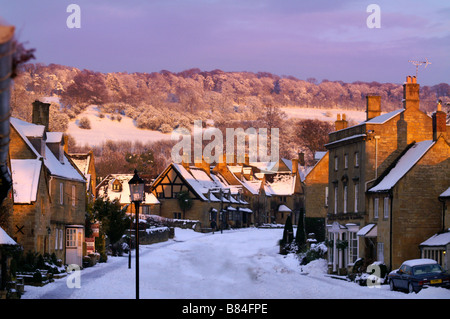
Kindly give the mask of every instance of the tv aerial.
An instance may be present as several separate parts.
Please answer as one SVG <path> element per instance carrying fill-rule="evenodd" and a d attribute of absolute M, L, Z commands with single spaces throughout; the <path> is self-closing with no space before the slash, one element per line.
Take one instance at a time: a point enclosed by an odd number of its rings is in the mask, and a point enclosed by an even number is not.
<path fill-rule="evenodd" d="M 425 69 L 429 64 L 431 64 L 431 62 L 429 62 L 427 58 L 425 58 L 425 61 L 419 61 L 411 60 L 407 61 L 409 62 L 416 66 L 416 79 L 418 76 L 418 67 L 421 65 L 425 65 Z"/>

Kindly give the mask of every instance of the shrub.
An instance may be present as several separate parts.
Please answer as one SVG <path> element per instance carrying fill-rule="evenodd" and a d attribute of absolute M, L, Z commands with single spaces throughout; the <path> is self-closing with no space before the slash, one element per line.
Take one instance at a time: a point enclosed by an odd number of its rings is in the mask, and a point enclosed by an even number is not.
<path fill-rule="evenodd" d="M 80 119 L 79 123 L 79 127 L 82 129 L 91 129 L 91 127 L 90 120 L 86 117 L 84 117 Z"/>

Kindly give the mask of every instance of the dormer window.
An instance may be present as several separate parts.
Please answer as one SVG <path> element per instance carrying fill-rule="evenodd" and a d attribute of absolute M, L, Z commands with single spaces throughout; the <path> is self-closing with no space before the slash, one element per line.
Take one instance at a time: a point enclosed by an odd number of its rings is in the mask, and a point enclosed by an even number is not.
<path fill-rule="evenodd" d="M 120 181 L 116 180 L 112 183 L 112 191 L 117 192 L 121 192 L 122 190 L 122 183 L 121 185 Z"/>

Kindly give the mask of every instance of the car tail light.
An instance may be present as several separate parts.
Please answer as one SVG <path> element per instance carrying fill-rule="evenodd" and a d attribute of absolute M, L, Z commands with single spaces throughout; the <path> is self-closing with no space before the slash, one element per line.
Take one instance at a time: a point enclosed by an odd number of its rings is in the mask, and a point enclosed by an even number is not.
<path fill-rule="evenodd" d="M 427 280 L 421 280 L 423 281 L 419 281 L 419 285 L 422 285 L 427 284 L 430 282 Z"/>

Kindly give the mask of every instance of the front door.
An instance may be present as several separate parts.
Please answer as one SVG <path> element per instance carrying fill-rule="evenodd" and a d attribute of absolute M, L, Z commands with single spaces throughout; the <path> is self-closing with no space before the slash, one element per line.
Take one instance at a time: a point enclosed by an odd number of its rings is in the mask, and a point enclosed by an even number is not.
<path fill-rule="evenodd" d="M 69 264 L 74 264 L 82 266 L 83 249 L 84 233 L 83 228 L 68 227 L 66 230 L 66 264 L 71 265 Z"/>

